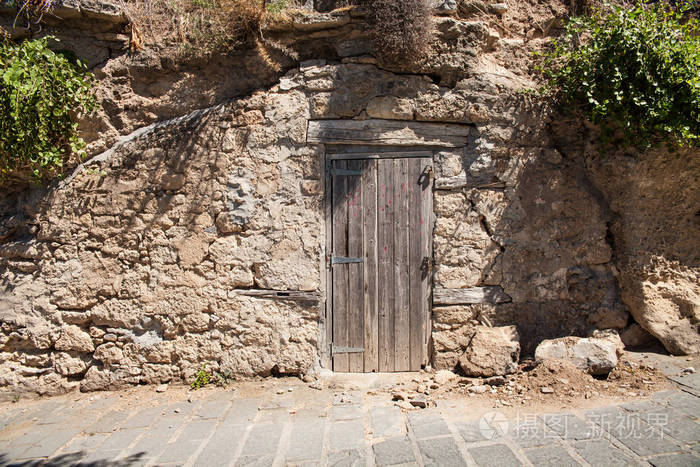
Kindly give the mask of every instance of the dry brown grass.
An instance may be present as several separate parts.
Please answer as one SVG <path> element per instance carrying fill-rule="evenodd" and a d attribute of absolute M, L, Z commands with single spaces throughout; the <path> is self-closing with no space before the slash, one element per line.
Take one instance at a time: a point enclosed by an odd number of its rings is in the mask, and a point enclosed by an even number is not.
<path fill-rule="evenodd" d="M 204 56 L 215 53 L 224 53 L 244 47 L 254 47 L 261 36 L 261 27 L 269 13 L 261 0 L 121 0 L 121 4 L 128 15 L 132 25 L 132 36 L 138 49 L 141 45 L 160 44 L 178 45 L 184 55 Z"/>
<path fill-rule="evenodd" d="M 429 0 L 358 0 L 358 3 L 367 8 L 367 21 L 370 28 L 372 43 L 375 55 L 382 61 L 389 64 L 409 64 L 417 62 L 424 58 L 429 52 L 433 36 L 434 26 L 431 6 Z"/>

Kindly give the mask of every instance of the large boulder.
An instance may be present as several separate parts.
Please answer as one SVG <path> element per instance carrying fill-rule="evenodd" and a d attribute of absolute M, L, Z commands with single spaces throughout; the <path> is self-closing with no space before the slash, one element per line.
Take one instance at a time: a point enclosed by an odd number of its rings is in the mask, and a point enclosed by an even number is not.
<path fill-rule="evenodd" d="M 467 376 L 488 377 L 515 373 L 517 371 L 520 351 L 519 337 L 515 326 L 494 327 L 476 326 L 475 332 L 469 344 L 460 359 L 460 365 Z"/>
<path fill-rule="evenodd" d="M 535 350 L 536 361 L 541 362 L 548 360 L 563 360 L 571 362 L 576 367 L 593 375 L 606 375 L 616 367 L 624 345 L 615 331 L 596 332 L 590 338 L 584 338 L 572 336 L 542 341 Z"/>

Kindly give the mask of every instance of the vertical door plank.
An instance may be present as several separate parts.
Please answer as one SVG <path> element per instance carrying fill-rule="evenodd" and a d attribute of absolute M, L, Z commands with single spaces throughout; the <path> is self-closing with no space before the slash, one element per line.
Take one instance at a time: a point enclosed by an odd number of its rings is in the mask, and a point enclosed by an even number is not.
<path fill-rule="evenodd" d="M 408 371 L 410 358 L 410 324 L 409 301 L 409 290 L 408 211 L 408 180 L 407 176 L 408 168 L 408 159 L 394 159 L 394 201 L 395 205 L 394 218 L 394 263 L 395 285 L 394 319 L 395 341 L 395 371 Z"/>
<path fill-rule="evenodd" d="M 394 372 L 394 274 L 393 257 L 394 253 L 393 232 L 393 215 L 394 211 L 393 198 L 393 160 L 378 160 L 378 217 L 377 238 L 378 260 L 378 303 L 379 372 Z"/>
<path fill-rule="evenodd" d="M 375 372 L 379 370 L 378 354 L 379 340 L 378 335 L 377 270 L 377 160 L 364 160 L 363 165 L 362 185 L 363 191 L 364 256 L 364 355 L 364 372 Z"/>
<path fill-rule="evenodd" d="M 348 270 L 346 265 L 332 265 L 333 285 L 333 346 L 348 346 Z M 347 226 L 348 215 L 347 188 L 347 177 L 341 176 L 334 176 L 332 181 L 333 187 L 333 256 L 347 256 L 347 241 L 348 237 Z M 333 370 L 337 372 L 349 372 L 349 363 L 348 354 L 333 354 Z M 348 164 L 344 161 L 335 161 L 335 167 L 339 169 L 346 169 Z"/>
<path fill-rule="evenodd" d="M 348 341 L 350 347 L 359 348 L 364 348 L 364 294 L 363 290 L 364 276 L 364 263 L 351 263 L 340 267 L 346 267 L 348 271 Z M 363 203 L 362 176 L 348 176 L 346 181 L 348 206 L 348 257 L 363 257 L 363 220 L 362 211 Z M 363 353 L 350 353 L 348 356 L 350 372 L 363 372 L 364 364 L 364 358 Z M 346 162 L 349 170 L 362 170 L 362 161 L 354 160 Z"/>
<path fill-rule="evenodd" d="M 421 187 L 421 219 L 422 257 L 428 257 L 429 267 L 425 269 L 422 275 L 422 298 L 423 302 L 422 311 L 423 327 L 424 331 L 423 356 L 423 364 L 428 364 L 428 343 L 431 333 L 433 266 L 432 268 L 433 256 L 433 251 L 432 247 L 434 222 L 433 205 L 433 176 L 427 176 L 428 172 L 426 169 L 430 169 L 430 173 L 432 173 L 432 159 L 421 159 L 421 172 L 425 174 L 422 179 Z"/>
<path fill-rule="evenodd" d="M 410 272 L 409 285 L 410 317 L 410 371 L 419 371 L 424 359 L 425 323 L 423 317 L 424 308 L 422 284 L 423 266 L 423 240 L 422 236 L 424 221 L 422 214 L 422 196 L 421 175 L 423 164 L 423 159 L 416 159 L 409 160 L 409 170 L 408 174 L 409 188 L 409 268 Z"/>

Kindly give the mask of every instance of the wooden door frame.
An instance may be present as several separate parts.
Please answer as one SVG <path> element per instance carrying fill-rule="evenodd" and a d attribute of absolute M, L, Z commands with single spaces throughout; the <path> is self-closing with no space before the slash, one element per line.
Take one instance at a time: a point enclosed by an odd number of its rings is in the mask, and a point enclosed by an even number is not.
<path fill-rule="evenodd" d="M 325 290 L 324 305 L 320 322 L 321 329 L 320 333 L 319 352 L 321 368 L 332 369 L 332 362 L 331 347 L 333 340 L 333 311 L 332 307 L 333 289 L 332 270 L 330 262 L 332 247 L 333 208 L 332 203 L 332 178 L 330 174 L 331 163 L 336 160 L 398 159 L 407 158 L 429 158 L 434 166 L 436 148 L 419 146 L 402 148 L 377 146 L 373 152 L 369 146 L 351 145 L 327 145 L 322 157 L 322 163 L 324 180 L 323 205 L 325 229 L 325 244 L 322 256 L 322 279 Z M 432 267 L 429 279 L 430 293 L 428 299 L 428 307 L 425 326 L 427 340 L 426 359 L 429 363 L 431 359 L 430 353 L 432 308 L 433 293 Z M 433 241 L 435 216 L 433 207 L 430 213 L 431 219 L 430 257 L 432 263 L 434 252 Z M 431 188 L 431 196 L 434 196 L 435 187 L 434 182 Z"/>

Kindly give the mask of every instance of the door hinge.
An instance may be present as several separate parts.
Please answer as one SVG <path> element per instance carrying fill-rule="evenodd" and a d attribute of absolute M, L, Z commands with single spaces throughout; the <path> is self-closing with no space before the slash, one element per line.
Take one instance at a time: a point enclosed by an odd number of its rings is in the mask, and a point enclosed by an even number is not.
<path fill-rule="evenodd" d="M 331 255 L 331 262 L 330 260 L 331 265 L 336 264 L 364 263 L 364 259 L 359 257 L 345 257 L 335 256 Z"/>
<path fill-rule="evenodd" d="M 341 169 L 339 168 L 332 168 L 330 173 L 334 176 L 361 176 L 363 171 L 359 170 Z"/>
<path fill-rule="evenodd" d="M 364 348 L 358 347 L 353 347 L 341 346 L 331 345 L 331 355 L 346 353 L 364 353 Z"/>

